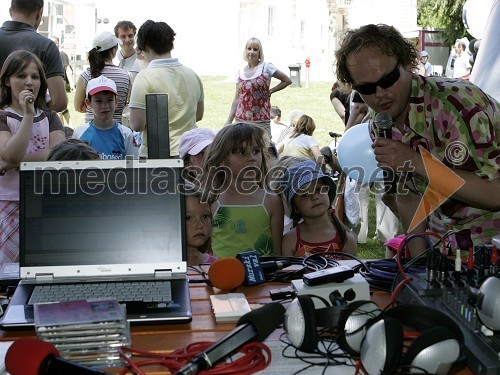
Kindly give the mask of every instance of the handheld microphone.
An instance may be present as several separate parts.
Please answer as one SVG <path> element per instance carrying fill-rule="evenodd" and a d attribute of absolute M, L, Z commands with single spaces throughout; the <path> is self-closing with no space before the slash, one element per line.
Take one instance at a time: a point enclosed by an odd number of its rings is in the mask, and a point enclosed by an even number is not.
<path fill-rule="evenodd" d="M 281 270 L 284 268 L 291 266 L 291 262 L 287 260 L 277 260 L 275 261 L 270 261 L 260 262 L 260 264 L 264 273 L 270 273 Z"/>
<path fill-rule="evenodd" d="M 237 255 L 236 258 L 230 257 L 217 259 L 211 266 L 208 271 L 208 277 L 213 286 L 223 290 L 232 290 L 242 285 L 251 286 L 260 284 L 266 282 L 265 274 L 285 268 L 291 265 L 291 262 L 285 260 L 260 262 L 259 255 L 254 249 Z"/>
<path fill-rule="evenodd" d="M 384 112 L 380 112 L 375 116 L 374 123 L 378 132 L 378 136 L 384 138 L 392 138 L 392 130 L 393 122 L 392 118 L 388 113 Z M 397 187 L 394 174 L 392 170 L 383 169 L 384 183 L 384 189 L 385 193 L 396 193 Z"/>
<path fill-rule="evenodd" d="M 201 371 L 212 367 L 218 362 L 237 350 L 246 343 L 253 341 L 264 341 L 278 326 L 283 325 L 285 309 L 280 303 L 273 302 L 251 311 L 241 317 L 237 323 L 237 327 L 226 336 L 195 357 L 191 362 L 181 368 L 175 375 L 194 375 Z"/>
<path fill-rule="evenodd" d="M 102 375 L 107 373 L 101 371 L 95 370 L 69 361 L 59 357 L 59 352 L 53 345 L 37 338 L 31 337 L 25 337 L 14 342 L 9 348 L 5 357 L 5 362 L 6 370 L 12 375 L 61 375 L 65 374 L 80 375 Z"/>

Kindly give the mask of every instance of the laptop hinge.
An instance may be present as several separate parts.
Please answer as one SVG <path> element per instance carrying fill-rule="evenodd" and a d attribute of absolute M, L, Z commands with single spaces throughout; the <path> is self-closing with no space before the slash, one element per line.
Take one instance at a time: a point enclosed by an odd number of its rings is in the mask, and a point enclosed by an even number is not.
<path fill-rule="evenodd" d="M 53 274 L 49 273 L 42 273 L 40 274 L 36 274 L 35 276 L 35 280 L 38 281 L 44 282 L 53 281 L 54 279 L 54 278 Z"/>
<path fill-rule="evenodd" d="M 172 270 L 168 269 L 166 270 L 155 270 L 155 278 L 168 278 L 172 276 Z"/>

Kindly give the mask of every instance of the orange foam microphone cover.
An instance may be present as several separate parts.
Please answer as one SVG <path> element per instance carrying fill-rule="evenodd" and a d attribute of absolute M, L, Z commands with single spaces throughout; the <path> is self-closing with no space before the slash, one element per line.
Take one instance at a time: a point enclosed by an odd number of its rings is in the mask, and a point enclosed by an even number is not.
<path fill-rule="evenodd" d="M 208 277 L 214 287 L 224 290 L 230 290 L 238 287 L 245 281 L 245 269 L 242 263 L 239 259 L 231 257 L 224 258 L 220 258 L 210 265 L 208 272 Z"/>

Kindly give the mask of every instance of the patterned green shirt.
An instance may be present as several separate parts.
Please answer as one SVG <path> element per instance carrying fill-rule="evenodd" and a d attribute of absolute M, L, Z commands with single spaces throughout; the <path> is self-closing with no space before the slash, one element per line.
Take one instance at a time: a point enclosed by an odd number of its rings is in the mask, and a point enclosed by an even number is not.
<path fill-rule="evenodd" d="M 392 139 L 401 141 L 418 151 L 419 144 L 450 168 L 474 172 L 483 179 L 493 180 L 499 178 L 500 162 L 500 107 L 499 103 L 468 81 L 433 77 L 426 78 L 413 74 L 411 93 L 409 100 L 410 110 L 404 125 L 404 133 L 393 127 Z M 448 199 L 432 213 L 428 219 L 429 229 L 442 235 L 449 231 L 460 232 L 455 238 L 462 248 L 468 247 L 464 240 L 471 239 L 474 244 L 482 244 L 491 243 L 492 237 L 500 233 L 500 211 L 490 211 L 474 208 L 459 200 Z M 423 193 L 426 187 L 426 181 L 415 179 L 418 190 Z"/>

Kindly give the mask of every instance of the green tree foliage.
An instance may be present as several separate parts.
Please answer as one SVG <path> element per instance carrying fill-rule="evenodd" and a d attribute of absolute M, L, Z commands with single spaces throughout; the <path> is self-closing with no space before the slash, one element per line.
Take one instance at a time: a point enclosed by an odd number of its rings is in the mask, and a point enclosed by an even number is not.
<path fill-rule="evenodd" d="M 417 24 L 422 27 L 445 28 L 446 25 L 443 21 L 443 17 L 441 9 L 439 6 L 438 1 L 434 0 L 418 0 L 417 5 Z"/>
<path fill-rule="evenodd" d="M 444 40 L 452 46 L 456 40 L 466 36 L 470 39 L 473 39 L 467 32 L 463 23 L 462 16 L 463 7 L 466 0 L 417 0 L 417 21 L 418 25 L 423 27 L 444 28 Z"/>

